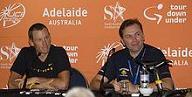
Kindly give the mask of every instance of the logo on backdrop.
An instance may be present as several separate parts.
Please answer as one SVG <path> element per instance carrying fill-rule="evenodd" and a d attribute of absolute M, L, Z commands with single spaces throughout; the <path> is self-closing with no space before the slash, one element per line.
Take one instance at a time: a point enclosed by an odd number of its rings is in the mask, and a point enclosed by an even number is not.
<path fill-rule="evenodd" d="M 101 63 L 102 67 L 103 66 L 107 60 L 108 55 L 110 51 L 114 48 L 120 48 L 118 47 L 123 48 L 123 45 L 119 42 L 113 42 L 115 43 L 105 45 L 104 48 L 101 49 L 98 53 L 96 57 L 97 61 L 96 63 L 102 62 Z"/>
<path fill-rule="evenodd" d="M 175 48 L 169 47 L 165 48 L 158 48 L 161 49 L 161 50 L 165 56 L 166 57 L 169 59 L 171 59 L 173 61 L 172 65 L 175 66 L 189 66 L 191 62 L 190 61 L 192 57 L 192 49 L 191 49 L 187 47 L 182 47 L 184 48 L 180 47 Z"/>
<path fill-rule="evenodd" d="M 84 18 L 86 18 L 88 16 L 88 12 L 86 8 L 78 7 L 80 8 L 44 8 L 43 10 L 42 17 L 48 18 L 47 19 L 47 21 L 49 25 L 60 26 L 58 25 L 75 26 L 79 26 L 83 24 L 83 21 L 85 21 Z"/>
<path fill-rule="evenodd" d="M 157 24 L 159 24 L 163 16 L 159 14 L 155 13 L 153 13 L 153 16 L 150 16 L 146 13 L 152 9 L 162 10 L 163 6 L 163 4 L 159 4 L 156 6 L 149 7 L 144 10 L 144 17 L 148 19 L 148 20 L 157 21 Z"/>
<path fill-rule="evenodd" d="M 12 46 L 1 46 L 0 49 L 0 68 L 5 69 L 10 68 L 13 62 L 17 56 L 21 49 L 16 46 L 14 42 L 10 45 Z"/>
<path fill-rule="evenodd" d="M 123 20 L 124 22 L 124 16 L 123 18 L 124 14 L 124 12 L 127 10 L 123 7 L 122 7 L 120 3 L 118 2 L 117 1 L 115 5 L 108 5 L 104 7 L 104 28 L 119 28 L 119 27 L 122 22 Z"/>
<path fill-rule="evenodd" d="M 75 45 L 67 45 L 63 46 L 63 47 L 66 51 L 69 58 L 70 63 L 73 64 L 77 63 L 78 61 L 78 55 L 79 57 L 78 52 L 79 46 Z"/>
<path fill-rule="evenodd" d="M 13 4 L 11 6 L 11 4 L 6 7 L 5 8 L 1 10 L 0 15 L 0 21 L 2 21 L 2 24 L 4 28 L 8 28 L 13 26 L 19 23 L 20 21 L 21 23 L 21 21 L 25 15 L 25 8 L 23 4 L 19 3 L 15 3 Z"/>
<path fill-rule="evenodd" d="M 152 21 L 156 22 L 156 24 L 159 24 L 163 22 L 169 24 L 184 24 L 187 20 L 187 5 L 181 4 L 177 4 L 175 5 L 171 4 L 167 6 L 164 6 L 164 5 L 160 3 L 161 4 L 154 5 L 156 6 L 151 6 L 144 9 L 144 17 L 149 20 Z M 166 10 L 168 7 L 168 11 L 164 11 L 163 9 L 165 8 Z M 161 13 L 166 13 L 164 14 Z"/>

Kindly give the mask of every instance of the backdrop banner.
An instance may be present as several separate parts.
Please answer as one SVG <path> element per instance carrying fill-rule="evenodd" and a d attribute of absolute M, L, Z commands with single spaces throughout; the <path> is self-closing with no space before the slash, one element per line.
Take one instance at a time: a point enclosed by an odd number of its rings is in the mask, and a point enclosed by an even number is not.
<path fill-rule="evenodd" d="M 189 76 L 192 74 L 192 42 L 190 37 L 192 37 L 192 31 L 189 26 L 192 24 L 191 17 L 192 4 L 191 0 L 156 0 L 158 1 L 150 0 L 102 0 L 74 0 L 70 1 L 62 0 L 41 0 L 37 1 L 31 0 L 1 0 L 0 7 L 0 80 L 1 78 L 0 88 L 7 88 L 7 83 L 10 72 L 9 70 L 22 47 L 29 46 L 27 33 L 30 26 L 35 23 L 39 22 L 45 24 L 48 28 L 50 32 L 53 44 L 55 45 L 62 46 L 66 50 L 71 62 L 72 66 L 80 70 L 90 82 L 93 77 L 94 77 L 106 60 L 106 57 L 110 49 L 115 48 L 118 50 L 122 49 L 118 32 L 119 27 L 123 20 L 130 18 L 136 18 L 140 20 L 143 25 L 145 36 L 145 42 L 154 46 L 162 50 L 167 59 L 169 59 L 173 61 L 170 68 L 171 72 L 176 88 L 187 88 L 192 87 L 192 77 Z"/>

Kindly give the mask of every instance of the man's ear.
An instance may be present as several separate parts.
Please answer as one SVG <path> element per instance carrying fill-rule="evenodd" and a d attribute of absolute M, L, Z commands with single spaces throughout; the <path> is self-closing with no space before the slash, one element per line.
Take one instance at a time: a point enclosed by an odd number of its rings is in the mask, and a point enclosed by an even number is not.
<path fill-rule="evenodd" d="M 34 44 L 32 40 L 30 39 L 28 42 L 30 46 L 34 46 Z"/>
<path fill-rule="evenodd" d="M 145 38 L 143 34 L 143 42 L 145 42 Z"/>
<path fill-rule="evenodd" d="M 143 38 L 144 43 L 145 41 L 145 36 L 143 32 L 143 37 L 142 35 Z"/>

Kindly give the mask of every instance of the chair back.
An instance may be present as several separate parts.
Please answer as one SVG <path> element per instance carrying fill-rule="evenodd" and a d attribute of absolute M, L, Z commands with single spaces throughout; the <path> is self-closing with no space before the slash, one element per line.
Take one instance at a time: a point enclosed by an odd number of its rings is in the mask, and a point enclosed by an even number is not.
<path fill-rule="evenodd" d="M 89 87 L 87 79 L 86 79 L 82 73 L 78 70 L 74 68 L 71 68 L 70 72 L 70 76 L 69 89 L 75 87 L 83 87 L 88 88 Z"/>

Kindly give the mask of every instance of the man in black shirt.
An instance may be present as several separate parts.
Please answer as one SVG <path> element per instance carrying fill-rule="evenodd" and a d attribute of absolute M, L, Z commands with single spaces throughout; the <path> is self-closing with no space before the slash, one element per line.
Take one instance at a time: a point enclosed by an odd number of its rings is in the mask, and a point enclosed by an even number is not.
<path fill-rule="evenodd" d="M 29 30 L 28 32 L 29 40 L 30 47 L 26 47 L 22 48 L 12 66 L 10 70 L 11 71 L 8 83 L 9 88 L 22 88 L 24 87 L 22 86 L 27 86 L 23 88 L 30 88 L 29 89 L 33 88 L 46 89 L 56 89 L 54 90 L 61 89 L 66 90 L 68 87 L 70 75 L 69 70 L 71 69 L 69 59 L 66 52 L 62 47 L 58 47 L 53 45 L 51 45 L 51 37 L 47 27 L 44 25 L 40 23 L 35 23 L 37 24 L 32 25 Z"/>
<path fill-rule="evenodd" d="M 143 70 L 141 61 L 148 61 L 159 62 L 166 59 L 162 52 L 158 49 L 154 47 L 144 43 L 145 39 L 144 40 L 144 35 L 141 23 L 136 19 L 128 19 L 123 22 L 120 27 L 119 32 L 122 42 L 126 48 L 119 51 L 113 54 L 112 55 L 98 73 L 92 80 L 90 85 L 91 89 L 95 90 L 99 90 L 101 85 L 99 84 L 104 83 L 111 83 L 114 87 L 116 91 L 121 92 L 121 91 L 122 85 L 121 87 L 120 81 L 125 81 L 128 83 L 128 87 L 130 92 L 138 92 L 138 88 L 140 87 L 140 72 Z M 173 89 L 173 83 L 169 69 L 167 63 L 165 63 L 158 68 L 157 69 L 158 71 L 161 79 L 163 83 L 162 84 L 164 88 L 169 89 Z M 149 77 L 150 81 L 149 87 L 154 88 L 152 89 L 157 89 L 155 82 L 156 78 L 155 74 L 154 73 L 150 73 Z M 104 79 L 103 82 L 102 81 L 101 83 L 102 79 Z"/>

